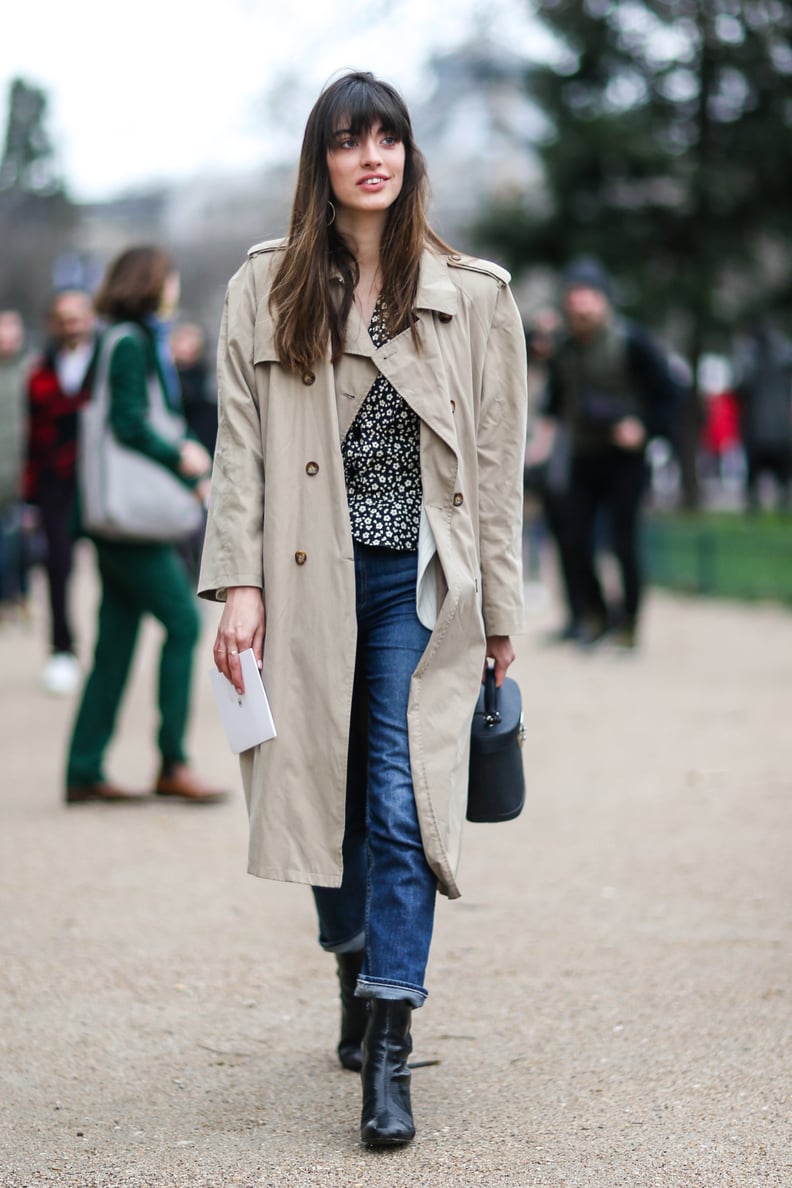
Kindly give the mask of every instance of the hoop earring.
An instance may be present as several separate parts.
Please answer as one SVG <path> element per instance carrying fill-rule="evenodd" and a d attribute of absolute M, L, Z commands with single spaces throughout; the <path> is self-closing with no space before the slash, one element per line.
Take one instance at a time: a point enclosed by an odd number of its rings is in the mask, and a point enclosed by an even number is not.
<path fill-rule="evenodd" d="M 334 222 L 336 217 L 336 209 L 332 201 L 328 200 L 328 205 L 330 208 L 331 214 L 326 224 L 329 228 Z"/>

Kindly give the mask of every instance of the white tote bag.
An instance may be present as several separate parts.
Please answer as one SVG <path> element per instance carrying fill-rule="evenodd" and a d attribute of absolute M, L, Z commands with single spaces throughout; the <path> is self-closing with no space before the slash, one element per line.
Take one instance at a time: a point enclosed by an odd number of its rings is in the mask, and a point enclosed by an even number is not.
<path fill-rule="evenodd" d="M 109 371 L 113 350 L 121 338 L 131 336 L 142 340 L 142 331 L 133 323 L 120 323 L 105 332 L 100 347 L 91 399 L 80 411 L 78 464 L 77 468 L 83 525 L 90 535 L 117 540 L 166 542 L 182 539 L 193 534 L 203 524 L 203 509 L 195 494 L 167 467 L 118 441 L 109 423 Z M 184 418 L 168 408 L 157 375 L 149 375 L 147 421 L 156 434 L 175 445 L 187 436 Z"/>

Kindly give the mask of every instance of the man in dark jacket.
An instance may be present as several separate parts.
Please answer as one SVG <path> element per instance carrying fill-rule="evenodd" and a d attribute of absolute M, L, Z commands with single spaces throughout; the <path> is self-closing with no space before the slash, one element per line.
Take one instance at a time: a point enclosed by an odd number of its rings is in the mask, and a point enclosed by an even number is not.
<path fill-rule="evenodd" d="M 46 562 L 51 614 L 51 654 L 40 679 L 50 693 L 64 695 L 73 692 L 80 680 L 80 669 L 74 651 L 74 642 L 68 614 L 67 595 L 73 555 L 72 517 L 76 480 L 75 475 L 79 409 L 90 396 L 91 366 L 95 349 L 95 321 L 90 297 L 82 291 L 72 290 L 57 292 L 49 308 L 49 341 L 44 353 L 31 372 L 28 382 L 28 441 L 25 495 L 28 502 L 37 506 L 46 543 Z"/>
<path fill-rule="evenodd" d="M 779 507 L 789 510 L 792 475 L 792 346 L 767 316 L 758 320 L 751 333 L 741 345 L 736 364 L 737 376 L 736 390 L 740 409 L 742 438 L 747 462 L 746 493 L 749 511 L 759 510 L 759 482 L 763 473 L 772 476 L 777 484 Z"/>
<path fill-rule="evenodd" d="M 642 588 L 639 548 L 639 516 L 647 478 L 645 448 L 650 437 L 670 435 L 679 394 L 665 353 L 642 328 L 618 316 L 612 304 L 610 279 L 599 261 L 585 257 L 574 262 L 565 273 L 564 310 L 568 332 L 555 355 L 550 374 L 547 411 L 568 429 L 572 454 L 568 505 L 570 552 L 576 605 L 580 608 L 579 640 L 590 645 L 608 636 L 618 647 L 635 647 Z M 622 592 L 621 607 L 608 607 L 597 572 L 595 534 L 605 518 L 610 544 L 620 569 Z"/>

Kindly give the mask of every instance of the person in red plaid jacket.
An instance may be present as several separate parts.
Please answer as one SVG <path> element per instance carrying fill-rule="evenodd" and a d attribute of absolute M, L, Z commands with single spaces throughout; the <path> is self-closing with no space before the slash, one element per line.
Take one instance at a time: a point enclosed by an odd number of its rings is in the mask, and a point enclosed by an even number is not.
<path fill-rule="evenodd" d="M 94 313 L 90 296 L 79 289 L 57 292 L 49 308 L 49 341 L 42 357 L 34 366 L 28 379 L 28 445 L 24 492 L 27 502 L 37 507 L 46 544 L 46 561 L 51 617 L 51 654 L 42 674 L 42 683 L 49 692 L 64 695 L 75 691 L 80 678 L 80 668 L 74 650 L 74 639 L 69 620 L 67 592 L 73 553 L 72 517 L 76 482 L 75 478 L 79 408 L 89 399 L 96 342 Z"/>

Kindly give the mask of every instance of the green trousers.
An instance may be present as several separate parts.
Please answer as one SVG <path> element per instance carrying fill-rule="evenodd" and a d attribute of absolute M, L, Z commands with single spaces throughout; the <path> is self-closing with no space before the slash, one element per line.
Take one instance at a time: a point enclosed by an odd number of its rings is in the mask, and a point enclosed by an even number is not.
<path fill-rule="evenodd" d="M 200 634 L 201 621 L 196 599 L 185 567 L 174 546 L 166 544 L 135 544 L 96 540 L 95 545 L 102 590 L 93 667 L 87 679 L 72 734 L 67 765 L 67 786 L 76 786 L 104 781 L 104 755 L 112 737 L 131 665 L 142 618 L 148 612 L 161 622 L 166 633 L 160 660 L 158 694 L 160 721 L 158 743 L 163 765 L 185 761 L 184 740 L 188 720 L 194 650 Z"/>

